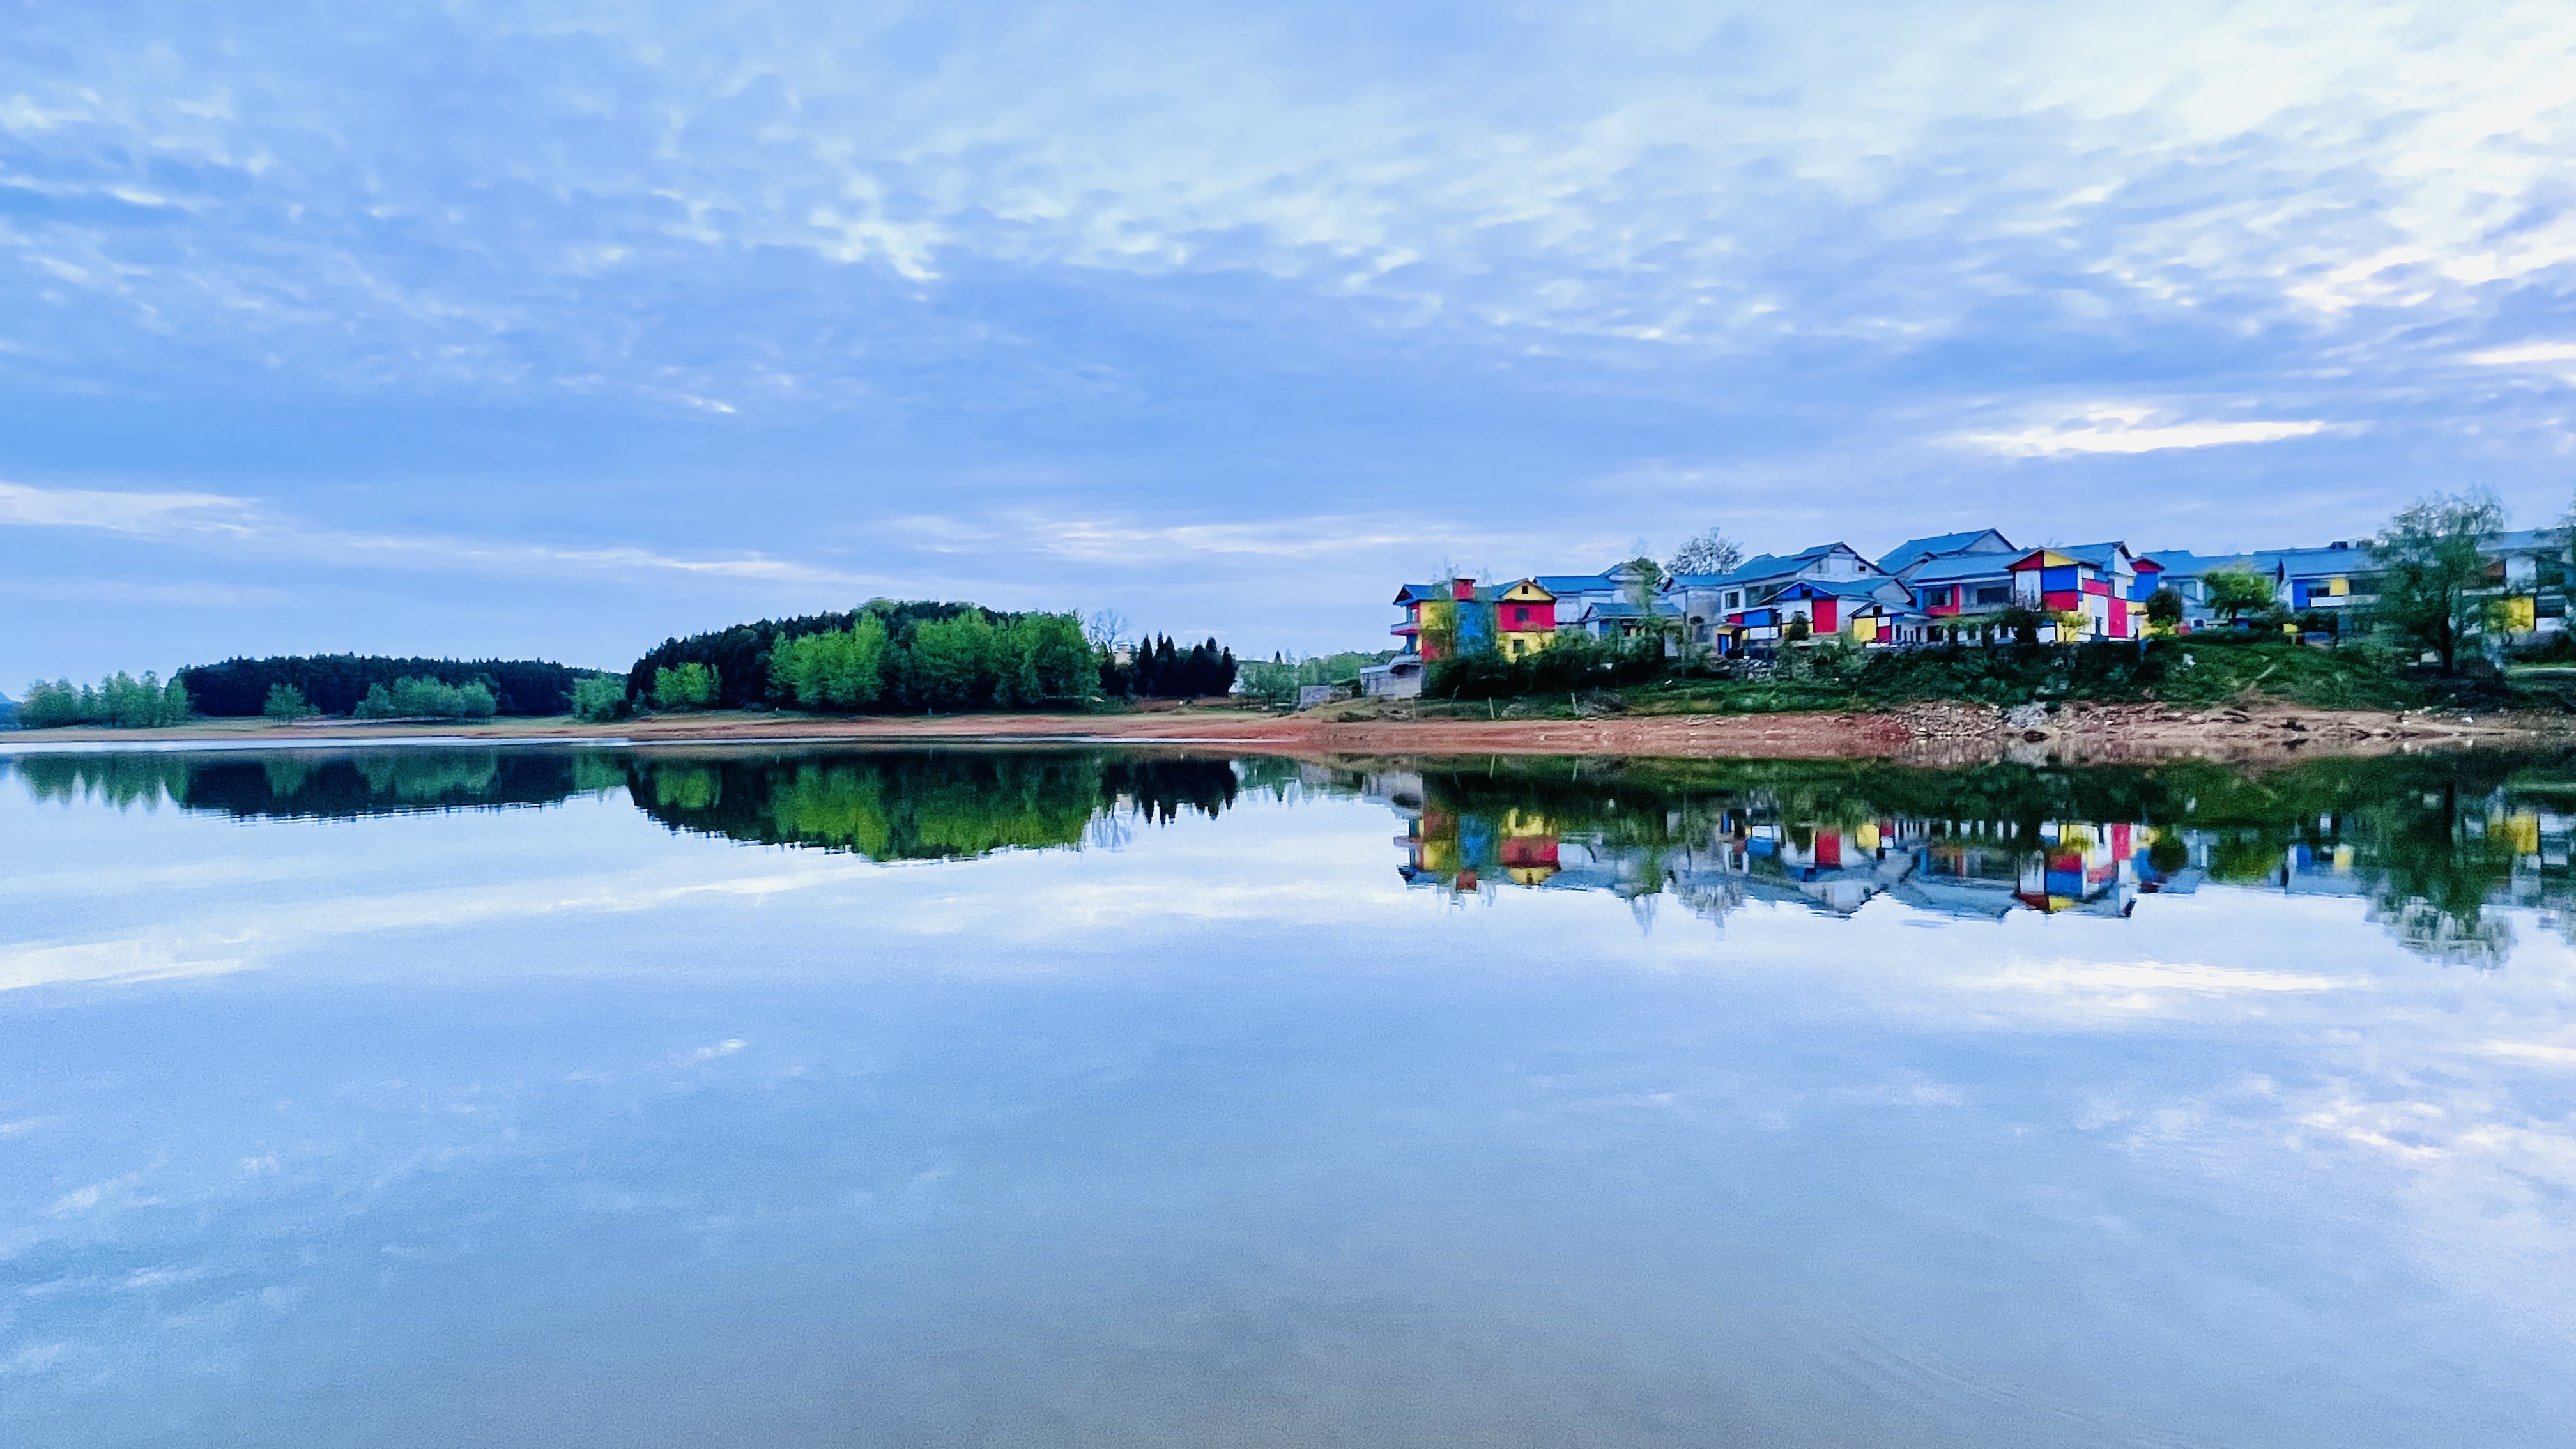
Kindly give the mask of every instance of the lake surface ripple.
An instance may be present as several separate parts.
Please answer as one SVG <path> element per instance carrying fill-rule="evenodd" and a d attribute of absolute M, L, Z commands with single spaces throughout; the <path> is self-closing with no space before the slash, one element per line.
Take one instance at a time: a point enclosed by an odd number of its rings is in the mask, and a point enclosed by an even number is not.
<path fill-rule="evenodd" d="M 1584 759 L 1321 764 L 1093 751 L 426 750 L 0 755 L 0 1442 L 16 1445 L 579 1446 L 2576 1445 L 2576 759 L 2503 755 L 2093 770 Z"/>

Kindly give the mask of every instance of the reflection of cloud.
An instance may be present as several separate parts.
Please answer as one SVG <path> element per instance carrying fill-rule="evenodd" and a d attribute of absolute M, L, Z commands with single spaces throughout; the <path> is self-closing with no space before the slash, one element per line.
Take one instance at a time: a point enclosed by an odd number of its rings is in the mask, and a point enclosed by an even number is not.
<path fill-rule="evenodd" d="M 2495 1040 L 2478 1043 L 2474 1049 L 2485 1055 L 2535 1064 L 2576 1069 L 2576 1047 L 2521 1041 Z"/>
<path fill-rule="evenodd" d="M 1958 434 L 1956 441 L 1967 446 L 2011 457 L 2048 457 L 2075 454 L 2139 454 L 2165 450 L 2273 442 L 2315 435 L 2327 428 L 2323 421 L 2265 421 L 2146 424 L 2152 414 L 2146 409 L 2100 409 L 2087 414 L 2078 422 L 2037 426 L 2017 431 Z"/>
<path fill-rule="evenodd" d="M 249 963 L 240 955 L 196 955 L 169 943 L 140 940 L 114 940 L 0 951 L 0 991 L 77 983 L 131 982 L 217 974 L 241 969 Z"/>
<path fill-rule="evenodd" d="M 2123 963 L 2063 963 L 2019 968 L 2001 973 L 1961 978 L 1960 986 L 1977 989 L 2070 993 L 2122 993 L 2144 998 L 2167 992 L 2204 996 L 2316 992 L 2354 988 L 2358 983 L 2309 974 L 2290 974 L 2250 968 L 2143 961 Z"/>

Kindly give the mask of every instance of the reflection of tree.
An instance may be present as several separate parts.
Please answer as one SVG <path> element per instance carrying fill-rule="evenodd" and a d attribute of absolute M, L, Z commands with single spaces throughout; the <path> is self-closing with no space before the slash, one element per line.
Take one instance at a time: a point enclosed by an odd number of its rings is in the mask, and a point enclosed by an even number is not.
<path fill-rule="evenodd" d="M 2484 790 L 2474 828 L 2463 816 L 2460 779 L 2448 777 L 2427 788 L 2395 791 L 2369 822 L 2376 837 L 2370 874 L 2375 913 L 2409 949 L 2444 962 L 2490 967 L 2502 964 L 2514 940 L 2508 923 L 2486 911 L 2490 898 L 2511 879 L 2516 858 L 2509 834 L 2485 830 Z"/>
<path fill-rule="evenodd" d="M 1140 822 L 1168 822 L 1187 810 L 1214 816 L 1232 803 L 1239 787 L 1228 761 L 1137 757 L 1099 753 L 942 752 L 820 753 L 782 757 L 703 759 L 635 758 L 630 764 L 629 793 L 644 810 L 670 828 L 750 841 L 852 851 L 877 859 L 967 858 L 1006 849 L 1077 847 L 1091 834 L 1095 819 L 1117 816 Z"/>
<path fill-rule="evenodd" d="M 36 799 L 65 801 L 94 798 L 120 807 L 169 800 L 192 812 L 217 813 L 236 818 L 341 818 L 422 811 L 551 804 L 574 792 L 572 757 L 554 752 L 405 750 L 352 754 L 318 752 L 173 753 L 36 756 L 19 761 L 18 772 Z"/>

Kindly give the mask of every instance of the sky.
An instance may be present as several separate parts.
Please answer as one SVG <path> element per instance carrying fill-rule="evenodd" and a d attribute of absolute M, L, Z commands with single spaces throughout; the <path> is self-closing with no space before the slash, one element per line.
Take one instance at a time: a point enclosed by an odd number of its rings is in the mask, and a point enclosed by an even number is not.
<path fill-rule="evenodd" d="M 2017 540 L 2223 550 L 2358 538 L 2421 493 L 2491 487 L 2527 527 L 2566 511 L 2576 473 L 2576 7 L 2536 4 L 1805 5 L 1101 4 L 161 4 L 0 1 L 0 686 L 287 651 L 539 657 L 618 668 L 666 636 L 895 595 L 1122 614 L 1139 630 L 1220 636 L 1244 654 L 1384 647 L 1395 585 L 1437 573 L 1587 572 L 1717 526 L 1758 552 L 1842 539 L 1873 555 L 1912 534 L 1995 525 Z"/>

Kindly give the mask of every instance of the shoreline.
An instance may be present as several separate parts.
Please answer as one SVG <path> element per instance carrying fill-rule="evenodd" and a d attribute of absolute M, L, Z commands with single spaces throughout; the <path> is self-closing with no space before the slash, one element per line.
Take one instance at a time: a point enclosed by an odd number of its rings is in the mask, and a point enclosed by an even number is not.
<path fill-rule="evenodd" d="M 2259 760 L 2493 746 L 2576 744 L 2576 716 L 2319 710 L 2267 701 L 2194 710 L 2157 704 L 2067 704 L 2042 719 L 2011 723 L 1993 707 L 1932 701 L 1886 712 L 1610 714 L 1591 718 L 1419 718 L 1399 704 L 1351 703 L 1285 715 L 1230 708 L 1175 709 L 1089 715 L 828 716 L 732 711 L 583 724 L 566 716 L 410 725 L 221 720 L 143 731 L 92 727 L 0 732 L 0 755 L 112 748 L 156 749 L 551 746 L 646 748 L 670 745 L 834 746 L 1143 746 L 1305 756 L 1585 755 L 1694 758 L 1881 759 L 1947 764 L 1999 759 L 2111 763 L 2190 758 Z"/>

